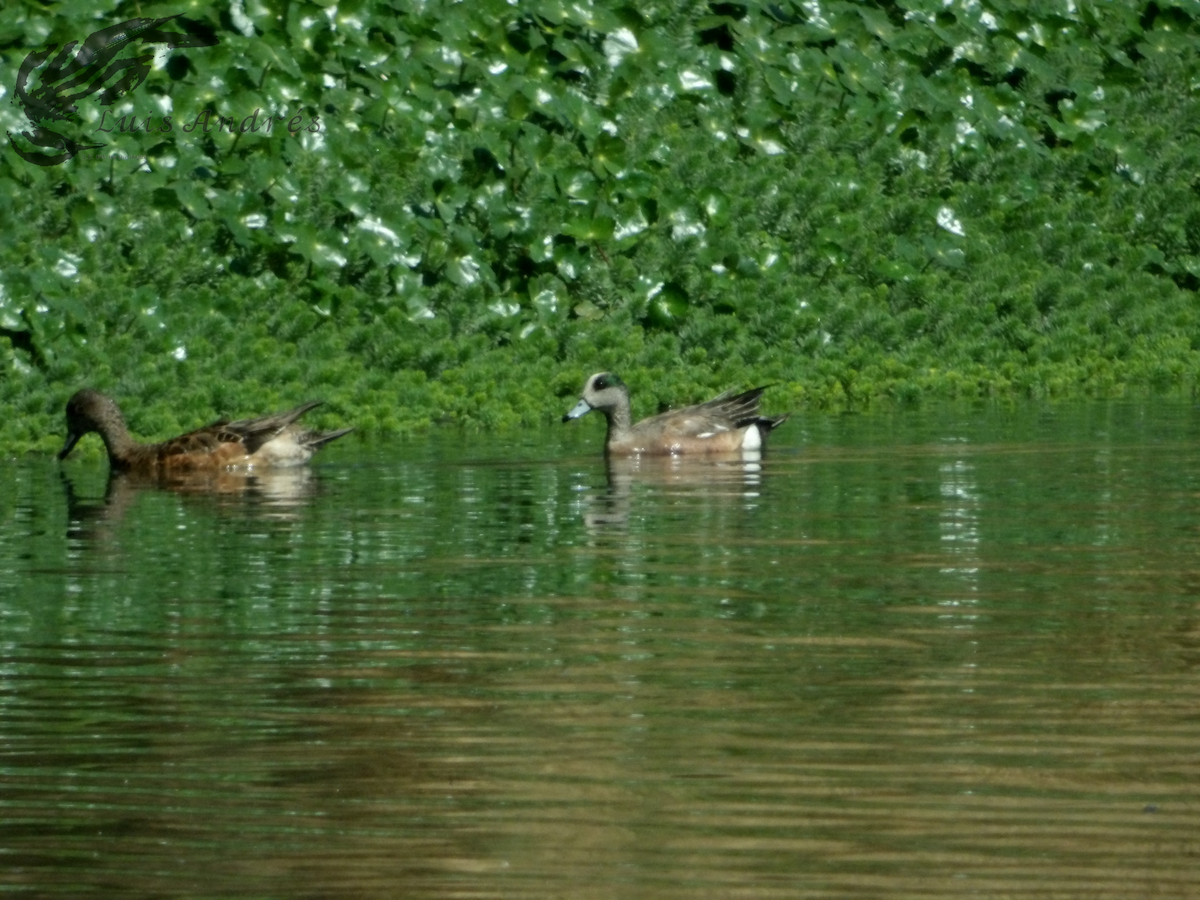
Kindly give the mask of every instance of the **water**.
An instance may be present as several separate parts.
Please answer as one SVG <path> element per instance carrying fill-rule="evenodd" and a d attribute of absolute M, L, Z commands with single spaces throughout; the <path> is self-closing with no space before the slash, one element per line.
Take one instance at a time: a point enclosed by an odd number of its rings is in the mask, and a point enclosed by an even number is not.
<path fill-rule="evenodd" d="M 0 469 L 0 893 L 35 897 L 544 898 L 1009 897 L 1197 897 L 1200 880 L 1200 411 L 1187 404 L 923 410 L 864 416 L 801 415 L 780 430 L 761 465 L 655 462 L 605 468 L 598 422 L 566 426 L 518 440 L 443 433 L 389 447 L 333 444 L 308 472 L 163 490 L 107 478 L 102 464 L 23 459 Z"/>

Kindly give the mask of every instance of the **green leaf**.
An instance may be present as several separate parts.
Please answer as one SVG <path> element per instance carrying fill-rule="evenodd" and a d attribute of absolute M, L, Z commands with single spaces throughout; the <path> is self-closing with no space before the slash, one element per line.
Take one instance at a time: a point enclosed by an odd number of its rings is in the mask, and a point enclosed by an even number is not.
<path fill-rule="evenodd" d="M 923 243 L 932 261 L 942 266 L 955 269 L 964 267 L 966 260 L 965 251 L 942 240 L 929 237 L 924 237 Z"/>
<path fill-rule="evenodd" d="M 585 217 L 577 218 L 563 224 L 562 233 L 569 235 L 581 241 L 591 242 L 612 240 L 614 231 L 614 221 L 611 217 L 601 216 L 595 218 Z"/>

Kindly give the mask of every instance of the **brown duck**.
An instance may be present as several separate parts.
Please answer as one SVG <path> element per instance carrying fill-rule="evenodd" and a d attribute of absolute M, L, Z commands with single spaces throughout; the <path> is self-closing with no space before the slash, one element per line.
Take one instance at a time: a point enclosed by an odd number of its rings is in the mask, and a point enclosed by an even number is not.
<path fill-rule="evenodd" d="M 608 422 L 605 452 L 617 455 L 730 453 L 762 450 L 768 433 L 787 419 L 789 414 L 773 417 L 761 416 L 758 411 L 759 400 L 766 388 L 760 387 L 738 394 L 724 394 L 706 402 L 666 412 L 633 424 L 628 388 L 618 376 L 606 372 L 594 374 L 586 380 L 579 403 L 562 417 L 564 422 L 580 417 L 593 410 L 603 412 Z"/>
<path fill-rule="evenodd" d="M 110 397 L 91 389 L 82 389 L 72 396 L 66 407 L 67 439 L 59 458 L 64 459 L 82 436 L 90 432 L 98 432 L 105 444 L 112 469 L 149 474 L 164 474 L 235 468 L 296 466 L 305 463 L 324 445 L 353 430 L 349 428 L 326 432 L 308 431 L 293 423 L 302 415 L 322 402 L 310 401 L 291 410 L 259 418 L 233 421 L 221 420 L 186 434 L 156 444 L 140 444 L 131 437 L 119 407 Z"/>

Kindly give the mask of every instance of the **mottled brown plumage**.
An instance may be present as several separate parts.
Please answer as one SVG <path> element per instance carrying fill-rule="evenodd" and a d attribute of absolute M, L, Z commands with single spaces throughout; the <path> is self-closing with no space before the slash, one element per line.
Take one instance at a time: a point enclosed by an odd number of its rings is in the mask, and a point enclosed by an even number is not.
<path fill-rule="evenodd" d="M 586 381 L 579 403 L 562 417 L 564 422 L 595 410 L 602 412 L 608 421 L 605 451 L 615 455 L 728 453 L 762 450 L 767 434 L 787 419 L 788 415 L 765 417 L 758 414 L 759 399 L 766 388 L 760 387 L 738 394 L 724 394 L 709 401 L 660 414 L 633 424 L 628 387 L 612 373 L 596 373 Z"/>
<path fill-rule="evenodd" d="M 119 408 L 112 399 L 95 390 L 83 389 L 71 397 L 66 406 L 67 440 L 58 458 L 64 459 L 82 436 L 90 432 L 98 432 L 104 441 L 112 469 L 153 474 L 264 466 L 284 467 L 303 464 L 322 446 L 352 430 L 348 428 L 329 432 L 306 431 L 293 423 L 307 411 L 319 405 L 321 401 L 310 401 L 291 410 L 260 418 L 231 421 L 221 420 L 186 434 L 156 444 L 140 444 L 131 437 Z"/>

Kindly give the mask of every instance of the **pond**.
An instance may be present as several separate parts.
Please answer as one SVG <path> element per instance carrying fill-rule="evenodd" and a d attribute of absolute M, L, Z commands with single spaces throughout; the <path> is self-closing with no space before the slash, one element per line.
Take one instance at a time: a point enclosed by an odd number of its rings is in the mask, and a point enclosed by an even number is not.
<path fill-rule="evenodd" d="M 1054 897 L 1193 897 L 1200 894 L 1200 411 L 1188 403 L 1158 401 L 1058 406 L 945 407 L 862 415 L 799 414 L 776 432 L 761 462 L 652 460 L 608 467 L 600 451 L 603 422 L 585 421 L 517 438 L 442 432 L 382 447 L 339 441 L 301 472 L 225 480 L 204 490 L 165 490 L 114 479 L 99 460 L 19 459 L 0 468 L 0 892 L 20 896 L 422 898 L 1000 897 L 1032 892 Z"/>

